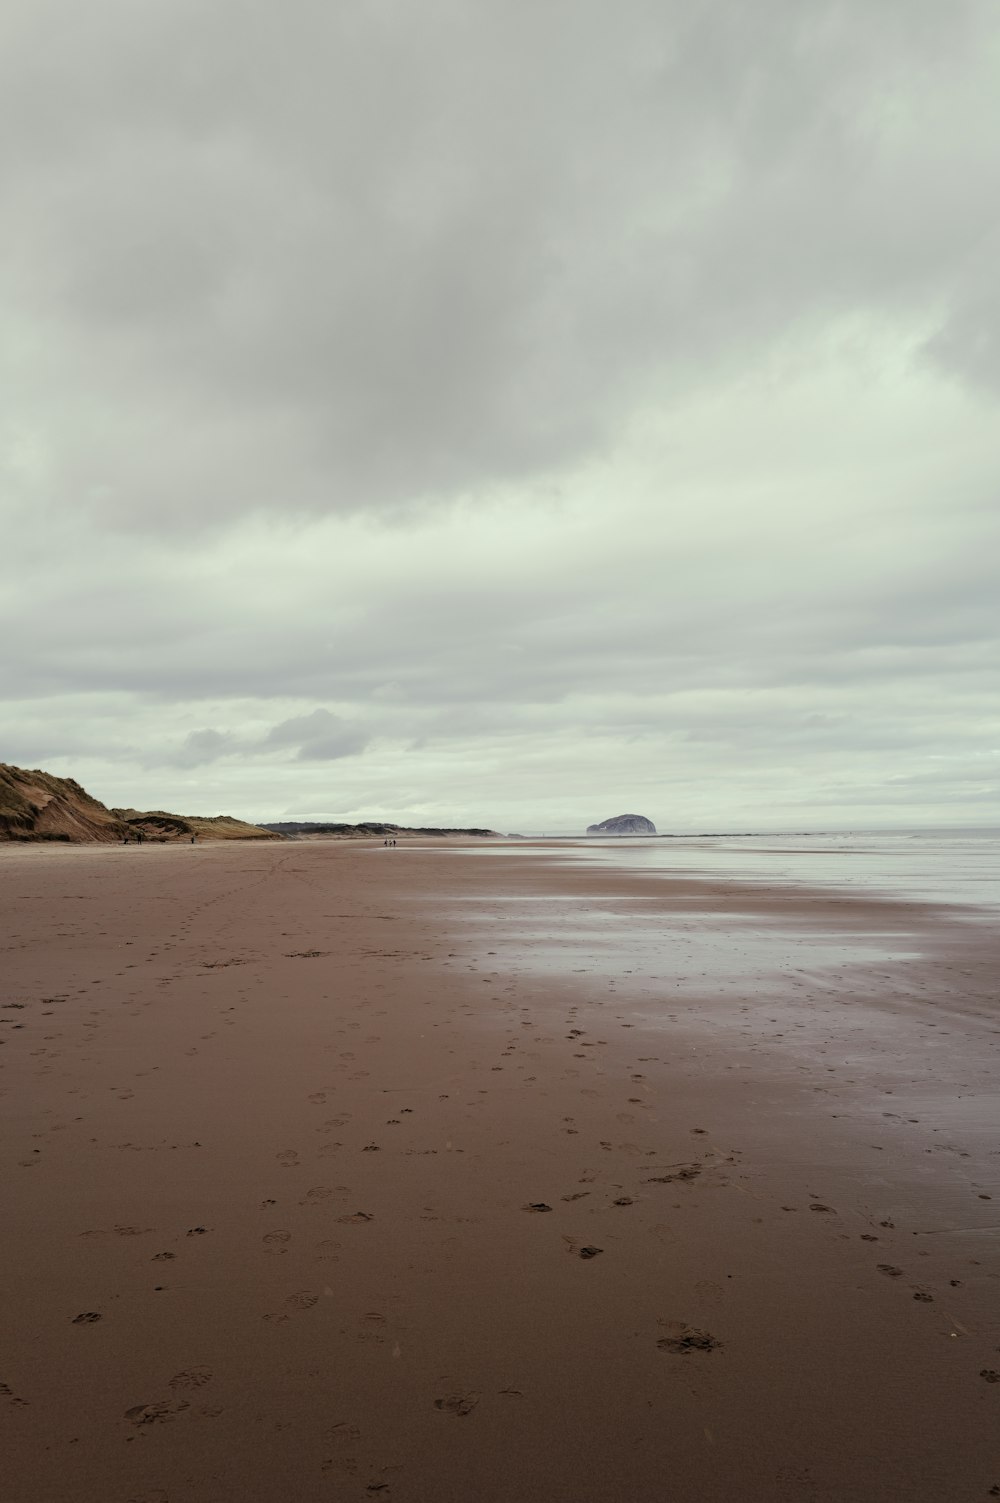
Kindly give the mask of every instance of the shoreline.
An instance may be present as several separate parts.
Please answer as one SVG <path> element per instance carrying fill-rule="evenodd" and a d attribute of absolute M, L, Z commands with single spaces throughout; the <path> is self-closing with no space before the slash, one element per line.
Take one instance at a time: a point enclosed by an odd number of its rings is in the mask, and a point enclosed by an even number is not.
<path fill-rule="evenodd" d="M 373 841 L 303 840 L 143 848 L 45 846 L 3 853 L 4 1002 L 0 1078 L 6 1218 L 0 1231 L 8 1326 L 1 1409 L 16 1503 L 228 1503 L 228 1499 L 567 1500 L 638 1496 L 883 1501 L 986 1496 L 994 1483 L 999 1364 L 995 1311 L 1000 1180 L 993 1140 L 996 941 L 988 926 L 943 906 L 791 886 L 587 869 L 540 843 L 415 839 L 391 854 Z"/>

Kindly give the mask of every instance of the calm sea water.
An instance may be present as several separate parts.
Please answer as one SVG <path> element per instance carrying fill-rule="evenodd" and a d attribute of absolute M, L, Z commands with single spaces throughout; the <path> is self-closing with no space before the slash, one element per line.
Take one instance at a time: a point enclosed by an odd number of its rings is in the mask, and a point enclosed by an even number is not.
<path fill-rule="evenodd" d="M 782 835 L 623 841 L 618 845 L 580 841 L 572 843 L 575 850 L 590 845 L 583 859 L 641 870 L 655 870 L 688 876 L 774 882 L 799 882 L 835 888 L 879 892 L 919 899 L 1000 909 L 1000 829 L 985 830 L 839 833 L 820 836 Z"/>
<path fill-rule="evenodd" d="M 1000 910 L 1000 827 L 977 830 L 928 830 L 702 837 L 605 841 L 582 838 L 559 840 L 569 860 L 681 876 L 767 882 L 794 882 Z"/>
<path fill-rule="evenodd" d="M 472 894 L 451 903 L 488 951 L 520 969 L 566 975 L 582 972 L 638 982 L 669 978 L 670 995 L 696 994 L 710 981 L 715 993 L 738 993 L 744 1000 L 762 986 L 767 997 L 777 976 L 800 988 L 822 971 L 843 974 L 843 966 L 913 959 L 921 953 L 918 930 L 904 936 L 895 922 L 883 931 L 845 921 L 842 933 L 825 921 L 812 932 L 800 923 L 790 927 L 749 909 L 746 913 L 687 902 L 675 912 L 616 891 L 610 880 L 606 892 L 504 894 Z M 994 925 L 1000 906 L 1000 829 L 977 831 L 927 831 L 607 840 L 564 837 L 546 848 L 557 866 L 586 866 L 589 870 L 626 871 L 680 878 L 807 886 L 962 906 L 963 917 Z M 480 860 L 515 859 L 525 848 L 513 842 L 464 847 L 456 855 Z"/>

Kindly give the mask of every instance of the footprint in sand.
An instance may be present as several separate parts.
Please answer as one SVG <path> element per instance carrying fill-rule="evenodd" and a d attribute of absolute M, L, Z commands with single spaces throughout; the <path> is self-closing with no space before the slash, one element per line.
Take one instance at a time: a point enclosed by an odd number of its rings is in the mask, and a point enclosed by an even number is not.
<path fill-rule="evenodd" d="M 356 1425 L 350 1425 L 344 1419 L 337 1425 L 332 1426 L 327 1438 L 331 1446 L 354 1446 L 361 1438 L 361 1432 Z"/>
<path fill-rule="evenodd" d="M 284 1303 L 287 1308 L 298 1310 L 308 1310 L 317 1304 L 319 1296 L 309 1291 L 299 1291 L 287 1297 Z"/>
<path fill-rule="evenodd" d="M 650 1176 L 642 1183 L 647 1184 L 671 1184 L 677 1182 L 689 1182 L 700 1176 L 702 1172 L 702 1166 L 698 1164 L 692 1164 L 681 1167 L 674 1172 L 659 1176 Z"/>
<path fill-rule="evenodd" d="M 316 1251 L 318 1255 L 318 1260 L 336 1262 L 339 1254 L 342 1249 L 342 1244 L 334 1240 L 327 1239 L 316 1244 Z"/>
<path fill-rule="evenodd" d="M 477 1392 L 463 1395 L 448 1395 L 434 1400 L 434 1407 L 439 1411 L 462 1417 L 469 1415 L 476 1407 L 480 1400 L 480 1396 Z"/>
<path fill-rule="evenodd" d="M 341 1422 L 334 1425 L 329 1432 L 328 1439 L 330 1443 L 336 1446 L 354 1445 L 361 1437 L 360 1429 L 356 1426 L 345 1422 Z"/>
<path fill-rule="evenodd" d="M 385 1340 L 384 1329 L 386 1325 L 386 1317 L 378 1312 L 368 1312 L 359 1319 L 360 1330 L 357 1339 L 361 1342 L 383 1344 Z"/>
<path fill-rule="evenodd" d="M 603 1249 L 592 1245 L 581 1245 L 576 1238 L 563 1234 L 562 1240 L 565 1245 L 567 1252 L 586 1261 L 593 1259 L 602 1254 Z"/>
<path fill-rule="evenodd" d="M 283 1253 L 292 1239 L 292 1232 L 285 1230 L 275 1230 L 264 1235 L 262 1240 L 265 1250 L 272 1253 Z"/>
<path fill-rule="evenodd" d="M 187 1400 L 176 1400 L 135 1406 L 125 1411 L 124 1417 L 137 1426 L 169 1422 L 178 1414 L 188 1409 L 190 1406 Z"/>
<path fill-rule="evenodd" d="M 323 1201 L 333 1196 L 335 1193 L 332 1188 L 325 1186 L 320 1186 L 309 1189 L 300 1204 L 315 1204 Z"/>
<path fill-rule="evenodd" d="M 279 1151 L 275 1156 L 277 1161 L 284 1167 L 294 1167 L 298 1165 L 299 1161 L 298 1151 L 292 1150 Z"/>
<path fill-rule="evenodd" d="M 657 1341 L 657 1349 L 676 1355 L 685 1355 L 695 1352 L 710 1352 L 721 1347 L 721 1342 L 708 1332 L 691 1326 L 679 1321 L 662 1321 L 659 1323 L 666 1328 L 669 1334 Z"/>
<path fill-rule="evenodd" d="M 210 1382 L 213 1376 L 212 1370 L 206 1366 L 197 1366 L 182 1371 L 176 1374 L 169 1380 L 168 1385 L 172 1390 L 189 1390 L 199 1388 Z"/>
<path fill-rule="evenodd" d="M 80 1325 L 98 1323 L 103 1317 L 99 1312 L 84 1312 L 72 1318 L 72 1323 Z"/>
<path fill-rule="evenodd" d="M 775 1481 L 781 1489 L 781 1497 L 792 1503 L 815 1503 L 818 1496 L 814 1476 L 808 1468 L 799 1468 L 792 1466 L 783 1466 L 775 1474 Z"/>

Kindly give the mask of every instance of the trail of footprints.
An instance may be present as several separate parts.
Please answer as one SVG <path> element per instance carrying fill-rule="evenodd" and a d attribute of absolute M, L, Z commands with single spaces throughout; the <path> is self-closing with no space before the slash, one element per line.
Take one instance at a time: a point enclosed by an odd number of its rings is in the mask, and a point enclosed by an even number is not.
<path fill-rule="evenodd" d="M 708 1152 L 698 1159 L 638 1166 L 639 1176 L 631 1194 L 613 1195 L 597 1188 L 597 1175 L 588 1169 L 578 1182 L 593 1188 L 568 1191 L 557 1198 L 567 1205 L 590 1200 L 592 1209 L 625 1212 L 663 1186 L 726 1185 L 720 1165 L 738 1163 L 738 1155 Z M 168 1423 L 189 1412 L 215 1417 L 223 1411 L 210 1405 L 195 1407 L 195 1397 L 211 1383 L 214 1373 L 206 1366 L 192 1366 L 173 1375 L 165 1385 L 171 1396 L 131 1406 L 123 1416 L 135 1428 Z M 724 1351 L 724 1343 L 713 1333 L 680 1320 L 661 1319 L 654 1345 L 665 1355 L 685 1359 Z M 524 1010 L 491 1072 L 517 1068 L 525 1085 L 536 1084 L 537 1075 L 524 1073 L 536 1067 L 519 1061 L 539 1058 L 525 1050 L 522 1030 L 537 1028 L 528 1008 Z M 566 1071 L 568 1078 L 577 1078 L 597 1060 L 605 1039 L 592 1039 L 575 1022 L 575 1007 L 566 1025 L 570 1056 L 581 1064 Z M 428 1402 L 446 1421 L 471 1418 L 483 1399 L 482 1393 L 447 1388 Z M 620 1127 L 630 1126 L 652 1106 L 645 1074 L 635 1069 L 628 1076 L 632 1093 L 613 1117 Z M 262 1315 L 266 1322 L 282 1323 L 313 1310 L 321 1301 L 321 1294 L 304 1288 L 285 1295 L 278 1310 Z M 350 1187 L 317 1185 L 305 1190 L 298 1207 L 340 1212 L 339 1202 L 353 1195 Z M 387 1318 L 382 1312 L 366 1311 L 357 1322 L 356 1339 L 377 1344 L 386 1340 Z M 273 1256 L 287 1255 L 293 1241 L 293 1231 L 279 1227 L 262 1234 L 262 1251 Z M 354 1449 L 361 1437 L 357 1427 L 347 1422 L 333 1426 L 329 1436 L 331 1448 L 340 1453 Z M 604 1249 L 565 1234 L 560 1238 L 568 1253 L 585 1262 L 597 1262 Z M 656 1150 L 605 1139 L 598 1143 L 602 1152 L 657 1158 Z M 311 1244 L 317 1261 L 337 1262 L 343 1243 L 326 1237 Z M 351 1114 L 343 1112 L 322 1121 L 314 1130 L 327 1137 L 350 1126 Z M 275 1160 L 284 1171 L 304 1168 L 299 1150 L 288 1148 L 276 1152 Z M 376 1220 L 370 1211 L 358 1209 L 336 1215 L 338 1224 L 360 1226 Z M 327 1086 L 308 1095 L 309 1105 L 321 1107 L 336 1099 L 337 1087 Z M 717 1303 L 725 1291 L 705 1280 L 696 1290 L 703 1301 Z M 105 1317 L 101 1311 L 85 1311 L 71 1318 L 74 1326 L 96 1326 Z M 816 1216 L 837 1218 L 836 1209 L 814 1195 L 807 1206 Z M 153 1229 L 116 1226 L 112 1231 L 82 1234 L 92 1236 L 140 1236 Z M 891 1282 L 906 1277 L 900 1266 L 882 1261 L 874 1269 Z M 523 1209 L 542 1218 L 558 1213 L 546 1201 L 527 1201 Z M 576 1137 L 582 1133 L 576 1117 L 564 1116 L 555 1130 Z M 342 1453 L 339 1461 L 329 1458 L 322 1465 L 355 1472 L 357 1461 Z M 384 1126 L 398 1128 L 415 1109 L 397 1107 Z M 910 1287 L 914 1302 L 933 1304 L 934 1295 L 920 1285 Z M 0 1383 L 0 1398 L 19 1405 L 29 1402 Z M 242 958 L 202 963 L 206 971 L 244 963 Z M 1000 1384 L 1000 1371 L 988 1367 L 979 1374 L 985 1383 Z M 168 1249 L 152 1255 L 155 1262 L 174 1262 L 179 1254 Z M 357 1062 L 353 1050 L 339 1053 L 345 1073 Z M 367 1070 L 354 1068 L 347 1076 L 353 1082 L 370 1078 Z M 322 951 L 289 952 L 289 958 L 313 959 Z M 340 1142 L 321 1145 L 319 1153 L 337 1152 L 345 1146 Z M 373 1494 L 386 1491 L 389 1484 L 377 1480 L 366 1489 Z M 202 1237 L 209 1229 L 199 1226 L 188 1229 L 186 1237 Z M 97 1029 L 104 1011 L 96 1010 L 86 1026 Z M 360 1152 L 378 1153 L 382 1144 L 357 1145 Z M 504 1399 L 521 1397 L 516 1388 L 498 1390 Z M 602 1093 L 583 1085 L 579 1094 L 594 1099 Z M 410 1148 L 404 1152 L 434 1154 L 436 1147 Z M 123 1103 L 134 1096 L 128 1087 L 117 1091 Z M 866 1243 L 879 1241 L 875 1232 L 861 1234 Z M 690 1128 L 692 1136 L 706 1137 L 706 1128 Z M 45 1005 L 66 1001 L 65 997 L 42 998 Z M 11 1003 L 8 1008 L 19 1013 L 27 1004 Z M 266 1198 L 260 1208 L 269 1210 L 277 1202 Z M 369 1036 L 365 1044 L 380 1043 L 378 1036 Z"/>

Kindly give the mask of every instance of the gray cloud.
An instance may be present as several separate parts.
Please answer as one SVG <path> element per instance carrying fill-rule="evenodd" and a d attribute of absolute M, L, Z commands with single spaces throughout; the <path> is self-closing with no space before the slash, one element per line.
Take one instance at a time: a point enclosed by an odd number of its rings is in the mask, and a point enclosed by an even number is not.
<path fill-rule="evenodd" d="M 167 766 L 189 770 L 217 763 L 223 759 L 273 761 L 276 755 L 283 760 L 291 753 L 297 761 L 323 763 L 357 755 L 371 743 L 371 734 L 359 725 L 343 719 L 322 708 L 317 708 L 309 714 L 290 717 L 273 726 L 263 734 L 249 735 L 230 730 L 204 728 L 188 732 L 180 742 L 173 740 L 149 749 L 141 759 L 147 767 Z M 134 755 L 134 748 L 123 749 L 127 755 Z"/>
<path fill-rule="evenodd" d="M 846 314 L 945 315 L 925 344 L 930 355 L 974 378 L 990 365 L 977 309 L 989 293 L 985 239 L 995 227 L 1000 170 L 988 136 L 956 128 L 955 116 L 988 125 L 994 79 L 985 45 L 996 23 L 991 5 L 845 0 L 818 13 L 791 0 L 766 0 L 752 8 L 629 0 L 619 8 L 561 0 L 545 6 L 425 3 L 392 11 L 302 3 L 286 16 L 263 4 L 95 1 L 83 26 L 65 0 L 13 0 L 0 93 L 7 119 L 5 286 L 13 301 L 19 376 L 14 426 L 44 451 L 29 491 L 116 527 L 189 532 L 257 509 L 299 516 L 407 507 L 546 473 L 603 449 L 642 402 L 660 403 L 760 360 L 793 330 Z M 971 246 L 981 248 L 969 288 L 961 284 Z"/>
<path fill-rule="evenodd" d="M 218 761 L 222 757 L 238 749 L 239 741 L 231 734 L 222 733 L 210 728 L 189 732 L 180 745 L 169 751 L 161 751 L 160 758 L 153 758 L 153 765 L 162 760 L 182 768 L 191 769 Z"/>
<path fill-rule="evenodd" d="M 999 19 L 987 0 L 836 0 L 820 9 L 791 0 L 659 0 L 389 5 L 107 0 L 12 0 L 0 69 L 0 372 L 7 395 L 0 424 L 1 624 L 2 756 L 80 775 L 113 802 L 277 815 L 384 813 L 423 822 L 585 823 L 619 802 L 665 816 L 796 819 L 812 808 L 873 809 L 881 787 L 893 818 L 979 817 L 997 746 L 998 450 L 993 404 L 1000 367 L 995 279 L 1000 181 L 997 122 Z"/>
<path fill-rule="evenodd" d="M 261 741 L 261 748 L 280 747 L 295 747 L 297 759 L 303 761 L 329 761 L 358 754 L 370 744 L 371 736 L 362 727 L 350 723 L 322 708 L 317 708 L 311 714 L 289 718 L 276 725 Z"/>

